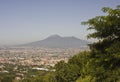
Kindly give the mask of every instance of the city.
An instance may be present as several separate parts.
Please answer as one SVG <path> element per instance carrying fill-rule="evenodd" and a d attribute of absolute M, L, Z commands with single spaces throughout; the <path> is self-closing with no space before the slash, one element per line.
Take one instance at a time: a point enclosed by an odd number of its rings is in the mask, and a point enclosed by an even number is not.
<path fill-rule="evenodd" d="M 35 70 L 39 72 L 40 71 L 44 72 L 47 71 L 47 72 L 50 71 L 55 71 L 55 69 L 53 68 L 55 64 L 56 64 L 61 61 L 65 61 L 67 63 L 69 58 L 73 57 L 74 55 L 78 53 L 86 50 L 87 51 L 89 50 L 88 47 L 83 47 L 82 49 L 78 48 L 68 48 L 64 49 L 56 48 L 57 49 L 53 48 L 42 48 L 38 47 L 34 48 L 30 47 L 11 47 L 7 48 L 5 47 L 1 47 L 0 50 L 0 75 L 4 74 L 7 75 L 11 74 L 14 75 L 14 79 L 16 82 L 20 80 L 25 78 L 27 76 L 28 78 L 29 73 L 31 73 L 30 69 L 31 70 Z M 30 77 L 37 75 L 36 74 L 35 75 L 36 71 L 34 74 L 30 74 Z"/>

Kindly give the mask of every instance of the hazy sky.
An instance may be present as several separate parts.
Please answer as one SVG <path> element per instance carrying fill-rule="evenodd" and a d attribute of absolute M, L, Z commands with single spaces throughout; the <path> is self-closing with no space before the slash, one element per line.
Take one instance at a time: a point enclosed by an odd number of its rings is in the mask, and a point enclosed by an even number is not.
<path fill-rule="evenodd" d="M 16 44 L 25 43 L 29 42 L 36 41 L 43 39 L 49 36 L 54 34 L 58 34 L 62 36 L 75 36 L 82 39 L 85 39 L 86 35 L 90 32 L 86 31 L 86 29 L 88 27 L 80 25 L 80 22 L 85 21 L 89 19 L 98 15 L 104 15 L 101 10 L 102 7 L 106 6 L 114 8 L 115 6 L 120 4 L 120 0 L 0 0 L 0 45 L 9 44 Z"/>

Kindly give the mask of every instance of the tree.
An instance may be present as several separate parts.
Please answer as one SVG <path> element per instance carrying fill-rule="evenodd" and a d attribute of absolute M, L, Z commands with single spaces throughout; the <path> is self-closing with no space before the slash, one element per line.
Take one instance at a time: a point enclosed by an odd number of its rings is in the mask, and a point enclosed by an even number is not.
<path fill-rule="evenodd" d="M 61 61 L 59 62 L 55 65 L 56 71 L 56 78 L 57 82 L 75 82 L 80 75 L 79 69 L 80 70 L 78 66 L 75 64 L 71 64 L 63 62 L 65 61 Z"/>
<path fill-rule="evenodd" d="M 5 77 L 0 81 L 3 82 L 13 82 L 13 77 L 11 76 L 7 76 Z"/>
<path fill-rule="evenodd" d="M 107 47 L 111 46 L 111 44 L 117 41 L 120 41 L 120 5 L 118 6 L 114 9 L 107 7 L 102 8 L 102 11 L 108 15 L 104 16 L 98 16 L 94 18 L 90 19 L 86 22 L 82 22 L 82 24 L 87 25 L 89 26 L 88 30 L 94 29 L 93 30 L 95 31 L 87 36 L 89 37 L 87 38 L 96 38 L 100 41 L 96 43 L 95 43 L 90 46 L 92 48 L 90 49 L 100 50 L 101 52 L 105 52 L 106 48 L 109 48 Z"/>
<path fill-rule="evenodd" d="M 97 38 L 99 41 L 89 45 L 91 50 L 90 52 L 83 52 L 76 55 L 69 59 L 68 63 L 66 63 L 63 61 L 58 62 L 55 66 L 56 72 L 56 78 L 57 82 L 95 82 L 120 82 L 120 44 L 120 6 L 118 6 L 114 9 L 108 7 L 104 7 L 102 10 L 105 14 L 106 12 L 106 16 L 98 16 L 94 18 L 90 19 L 86 22 L 81 23 L 89 26 L 88 30 L 94 29 L 94 32 L 88 35 L 88 38 Z"/>
<path fill-rule="evenodd" d="M 81 52 L 76 55 L 75 55 L 71 58 L 69 59 L 68 63 L 71 64 L 77 65 L 79 68 L 79 76 L 77 77 L 84 77 L 85 76 L 87 72 L 86 65 L 90 58 L 90 52 L 83 51 L 85 52 Z"/>
<path fill-rule="evenodd" d="M 119 82 L 120 80 L 120 63 L 119 65 L 120 59 L 120 6 L 118 6 L 114 9 L 108 7 L 104 7 L 102 10 L 105 14 L 106 12 L 106 16 L 98 16 L 94 18 L 90 19 L 86 22 L 82 22 L 82 24 L 87 25 L 89 26 L 88 30 L 94 30 L 94 32 L 88 35 L 88 38 L 97 38 L 99 41 L 95 43 L 91 44 L 90 43 L 91 55 L 90 60 L 87 64 L 87 67 L 89 67 L 88 74 L 97 80 L 95 81 L 98 82 Z"/>

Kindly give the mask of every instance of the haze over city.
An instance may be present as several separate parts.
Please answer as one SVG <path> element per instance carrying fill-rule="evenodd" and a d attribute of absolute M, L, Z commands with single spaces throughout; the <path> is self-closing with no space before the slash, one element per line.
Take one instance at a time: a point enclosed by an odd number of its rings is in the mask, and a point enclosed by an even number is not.
<path fill-rule="evenodd" d="M 101 8 L 105 6 L 111 7 L 114 8 L 120 1 L 118 0 L 115 1 L 115 2 L 112 0 L 88 0 L 0 0 L 0 45 L 9 45 L 27 43 L 29 42 L 41 40 L 51 35 L 56 34 L 63 36 L 74 36 L 82 39 L 86 39 L 86 35 L 91 31 L 87 31 L 87 26 L 82 26 L 80 23 L 96 16 L 101 15 L 105 15 L 101 12 Z"/>

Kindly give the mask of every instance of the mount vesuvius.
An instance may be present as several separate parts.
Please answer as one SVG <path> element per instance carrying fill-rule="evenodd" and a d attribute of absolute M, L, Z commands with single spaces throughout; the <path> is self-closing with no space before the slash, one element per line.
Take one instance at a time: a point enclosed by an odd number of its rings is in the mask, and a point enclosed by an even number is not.
<path fill-rule="evenodd" d="M 73 37 L 62 37 L 58 35 L 54 35 L 50 36 L 47 38 L 43 40 L 33 42 L 26 44 L 20 45 L 18 46 L 32 47 L 37 47 L 52 48 L 76 48 L 87 47 L 87 44 L 89 44 L 89 42 L 84 40 L 82 40 L 72 36 Z"/>

